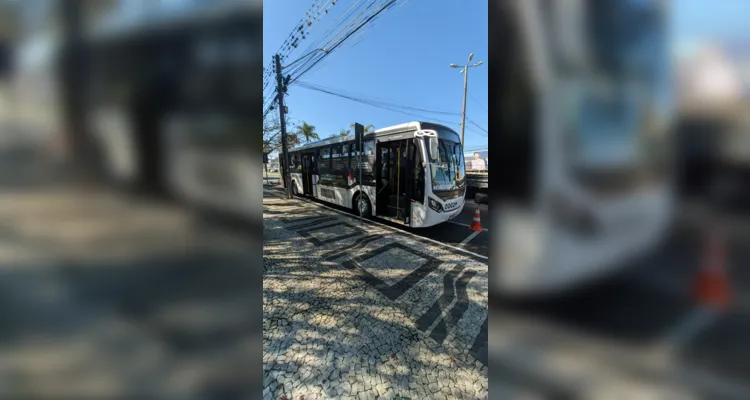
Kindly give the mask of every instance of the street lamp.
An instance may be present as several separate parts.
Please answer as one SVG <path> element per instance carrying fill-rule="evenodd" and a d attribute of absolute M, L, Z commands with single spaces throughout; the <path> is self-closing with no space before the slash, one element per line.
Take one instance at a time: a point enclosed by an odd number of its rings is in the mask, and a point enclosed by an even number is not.
<path fill-rule="evenodd" d="M 464 74 L 464 90 L 462 110 L 461 133 L 460 138 L 462 146 L 464 143 L 464 133 L 465 129 L 466 109 L 467 84 L 468 78 L 468 68 L 473 67 L 477 67 L 483 64 L 483 61 L 480 61 L 474 64 L 470 64 L 470 63 L 474 56 L 474 53 L 471 53 L 468 58 L 467 64 L 463 66 L 460 66 L 456 64 L 450 64 L 450 68 L 461 68 L 463 69 L 459 72 Z"/>

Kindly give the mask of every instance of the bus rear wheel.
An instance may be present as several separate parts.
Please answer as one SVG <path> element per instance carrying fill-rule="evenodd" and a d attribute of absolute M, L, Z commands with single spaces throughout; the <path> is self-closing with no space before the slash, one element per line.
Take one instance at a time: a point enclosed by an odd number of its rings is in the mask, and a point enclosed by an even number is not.
<path fill-rule="evenodd" d="M 354 210 L 356 214 L 364 217 L 368 217 L 372 215 L 372 207 L 368 197 L 366 194 L 358 194 L 354 197 L 353 206 Z"/>
<path fill-rule="evenodd" d="M 296 184 L 296 182 L 292 181 L 291 186 L 292 184 L 292 193 L 295 197 L 299 196 L 298 190 Z"/>

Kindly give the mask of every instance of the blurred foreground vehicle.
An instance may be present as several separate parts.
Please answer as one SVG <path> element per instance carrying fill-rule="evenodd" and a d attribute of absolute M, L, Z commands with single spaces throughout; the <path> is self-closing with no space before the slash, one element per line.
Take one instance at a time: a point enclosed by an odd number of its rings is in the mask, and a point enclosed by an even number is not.
<path fill-rule="evenodd" d="M 257 170 L 261 157 L 261 101 L 260 96 L 262 15 L 259 1 L 214 0 L 188 3 L 146 2 L 149 7 L 133 8 L 129 1 L 98 3 L 97 18 L 68 22 L 68 37 L 52 29 L 40 30 L 19 44 L 15 88 L 18 96 L 16 111 L 28 130 L 61 141 L 66 137 L 77 137 L 78 143 L 67 143 L 68 148 L 86 144 L 85 154 L 94 156 L 97 173 L 110 182 L 131 191 L 174 197 L 201 205 L 245 215 L 257 215 L 253 207 L 261 202 L 261 177 Z M 53 18 L 62 18 L 59 11 L 71 12 L 70 3 L 68 9 L 48 7 Z M 76 124 L 63 117 L 72 107 L 80 122 Z M 80 15 L 92 12 L 87 8 L 79 8 Z M 69 101 L 71 94 L 82 100 Z"/>
<path fill-rule="evenodd" d="M 516 296 L 559 292 L 612 271 L 659 245 L 669 225 L 674 204 L 669 136 L 674 113 L 668 43 L 668 2 L 655 0 L 567 1 L 529 0 L 499 1 L 501 19 L 492 24 L 491 41 L 500 48 L 492 52 L 497 75 L 493 78 L 494 115 L 502 133 L 492 139 L 498 149 L 501 175 L 493 186 L 493 243 L 491 291 Z"/>
<path fill-rule="evenodd" d="M 182 10 L 171 10 L 162 16 L 144 15 L 121 24 L 106 21 L 92 31 L 87 40 L 90 69 L 89 121 L 92 133 L 105 157 L 110 178 L 119 183 L 153 192 L 163 192 L 204 205 L 228 211 L 251 214 L 254 206 L 260 203 L 258 187 L 262 184 L 257 169 L 261 156 L 260 93 L 262 16 L 259 2 L 225 0 L 198 3 Z"/>

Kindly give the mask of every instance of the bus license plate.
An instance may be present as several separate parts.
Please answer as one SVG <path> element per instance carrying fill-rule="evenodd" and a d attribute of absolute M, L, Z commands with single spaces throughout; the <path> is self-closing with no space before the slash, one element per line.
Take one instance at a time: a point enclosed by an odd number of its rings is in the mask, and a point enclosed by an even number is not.
<path fill-rule="evenodd" d="M 449 202 L 445 203 L 444 208 L 445 211 L 452 211 L 458 208 L 459 202 L 457 201 L 453 201 L 455 202 Z"/>

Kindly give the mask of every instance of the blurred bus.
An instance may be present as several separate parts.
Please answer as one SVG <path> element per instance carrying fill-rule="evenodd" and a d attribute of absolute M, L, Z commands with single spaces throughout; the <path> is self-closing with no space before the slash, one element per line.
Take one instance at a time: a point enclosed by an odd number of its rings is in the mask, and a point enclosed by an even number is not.
<path fill-rule="evenodd" d="M 152 7 L 129 9 L 127 0 L 87 32 L 86 47 L 89 75 L 88 115 L 89 128 L 106 160 L 104 164 L 111 180 L 130 189 L 142 189 L 149 193 L 164 194 L 205 206 L 243 215 L 257 215 L 254 209 L 261 201 L 261 178 L 258 167 L 262 162 L 261 142 L 262 122 L 257 110 L 261 109 L 262 50 L 260 46 L 262 31 L 262 11 L 259 1 L 227 0 L 203 1 L 182 3 L 166 2 L 147 3 Z"/>
<path fill-rule="evenodd" d="M 551 294 L 567 290 L 625 266 L 658 245 L 670 223 L 673 206 L 673 180 L 671 170 L 669 135 L 673 111 L 668 39 L 668 2 L 653 0 L 505 0 L 494 4 L 498 18 L 491 26 L 493 77 L 493 113 L 502 132 L 492 140 L 500 154 L 497 178 L 492 189 L 493 230 L 492 281 L 492 292 L 515 295 Z"/>

